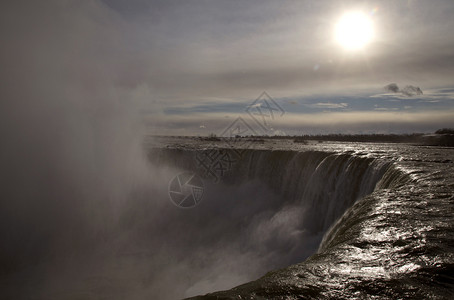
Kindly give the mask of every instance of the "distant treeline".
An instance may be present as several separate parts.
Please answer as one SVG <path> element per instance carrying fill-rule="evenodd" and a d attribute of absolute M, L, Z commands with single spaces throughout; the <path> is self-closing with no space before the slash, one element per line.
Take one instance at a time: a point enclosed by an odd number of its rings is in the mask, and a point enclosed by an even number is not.
<path fill-rule="evenodd" d="M 364 142 L 387 143 L 410 143 L 423 145 L 444 146 L 454 147 L 454 129 L 448 128 L 438 129 L 434 134 L 413 133 L 411 134 L 329 134 L 307 135 L 296 135 L 290 136 L 286 135 L 278 136 L 279 135 L 271 136 L 235 136 L 236 139 L 249 139 L 256 142 L 264 142 L 265 139 L 292 139 L 296 143 L 306 143 L 309 141 L 317 141 L 322 142 L 326 141 L 343 142 Z M 203 140 L 214 141 L 220 141 L 226 137 L 218 137 L 214 134 L 211 134 L 207 137 L 198 137 Z"/>
<path fill-rule="evenodd" d="M 405 134 L 337 134 L 315 135 L 303 135 L 294 137 L 294 143 L 305 143 L 308 141 L 326 141 L 349 142 L 364 142 L 399 143 L 409 143 L 422 145 L 454 147 L 454 129 L 446 128 L 436 130 L 435 134 L 425 134 L 421 133 Z"/>
<path fill-rule="evenodd" d="M 438 130 L 434 133 L 439 134 L 454 134 L 454 129 L 450 128 L 443 128 Z"/>
<path fill-rule="evenodd" d="M 402 143 L 409 143 L 416 142 L 422 138 L 423 134 L 419 133 L 415 133 L 413 134 L 356 134 L 352 135 L 348 134 L 337 134 L 315 135 L 303 135 L 296 137 L 294 141 L 297 142 L 306 140 L 307 141 L 311 140 L 324 141 L 334 141 L 357 142 L 379 142 Z"/>
<path fill-rule="evenodd" d="M 241 138 L 245 138 L 254 140 L 275 139 L 294 139 L 294 142 L 298 142 L 303 143 L 306 141 L 334 141 L 357 142 L 386 142 L 407 143 L 415 142 L 419 141 L 424 134 L 420 133 L 415 133 L 411 134 L 330 134 L 308 135 L 295 135 L 291 136 L 287 135 L 277 136 L 279 135 L 271 136 L 236 136 L 237 139 Z M 210 136 L 203 139 L 207 140 L 220 140 L 216 137 Z"/>

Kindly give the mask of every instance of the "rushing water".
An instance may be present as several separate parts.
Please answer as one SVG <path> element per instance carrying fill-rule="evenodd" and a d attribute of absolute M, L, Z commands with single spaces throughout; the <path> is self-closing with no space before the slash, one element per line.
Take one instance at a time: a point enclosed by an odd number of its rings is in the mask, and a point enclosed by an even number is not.
<path fill-rule="evenodd" d="M 303 220 L 299 225 L 313 232 L 324 229 L 336 219 L 341 216 L 325 235 L 317 252 L 308 259 L 283 269 L 272 271 L 259 279 L 227 291 L 214 293 L 196 298 L 205 299 L 365 299 L 427 298 L 448 299 L 454 297 L 454 181 L 453 172 L 454 150 L 446 148 L 433 148 L 394 144 L 354 144 L 348 143 L 297 145 L 286 142 L 271 142 L 253 148 L 274 149 L 270 152 L 261 154 L 255 149 L 253 154 L 246 152 L 238 163 L 243 165 L 232 171 L 234 177 L 249 172 L 249 176 L 260 178 L 270 186 L 278 187 L 279 192 L 293 201 L 308 201 L 305 213 L 299 215 Z M 259 156 L 260 166 L 251 171 L 251 155 Z M 199 147 L 185 145 L 186 151 Z"/>
<path fill-rule="evenodd" d="M 80 203 L 67 202 L 54 226 L 36 228 L 37 239 L 26 238 L 31 229 L 25 223 L 15 229 L 7 220 L 2 223 L 11 228 L 10 243 L 2 249 L 2 295 L 6 299 L 176 299 L 212 293 L 200 299 L 342 299 L 431 298 L 448 299 L 453 297 L 454 249 L 453 217 L 454 197 L 454 149 L 400 144 L 322 143 L 299 144 L 289 140 L 257 140 L 244 143 L 211 142 L 196 139 L 167 138 L 146 140 L 145 147 L 147 155 L 146 170 L 138 177 L 122 179 L 133 184 L 120 198 L 92 197 L 81 207 Z M 179 208 L 170 201 L 168 191 L 173 178 L 183 172 L 193 172 L 202 178 L 204 186 L 203 200 L 192 208 Z M 216 168 L 208 169 L 199 159 L 210 157 L 214 152 L 228 154 Z M 49 224 L 41 220 L 38 224 Z"/>

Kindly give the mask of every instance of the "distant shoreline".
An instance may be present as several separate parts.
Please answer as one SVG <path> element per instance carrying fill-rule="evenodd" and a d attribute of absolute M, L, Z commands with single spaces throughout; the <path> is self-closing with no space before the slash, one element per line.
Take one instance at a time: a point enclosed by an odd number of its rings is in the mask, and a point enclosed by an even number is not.
<path fill-rule="evenodd" d="M 204 136 L 168 136 L 152 135 L 152 137 L 159 138 L 180 138 L 199 139 L 205 141 L 220 141 L 224 139 L 236 139 L 240 140 L 245 139 L 250 139 L 256 142 L 266 140 L 293 139 L 293 142 L 303 144 L 310 141 L 323 142 L 357 142 L 380 143 L 403 143 L 430 146 L 437 146 L 454 147 L 454 134 L 430 134 L 415 133 L 411 134 L 334 134 L 312 135 L 275 136 L 239 136 L 228 138 L 230 137 Z"/>

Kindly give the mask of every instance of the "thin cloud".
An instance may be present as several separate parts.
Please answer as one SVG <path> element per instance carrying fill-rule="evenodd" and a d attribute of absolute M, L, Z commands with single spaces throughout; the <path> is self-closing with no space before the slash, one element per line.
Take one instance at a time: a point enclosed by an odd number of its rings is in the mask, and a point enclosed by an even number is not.
<path fill-rule="evenodd" d="M 381 98 L 386 99 L 389 101 L 397 101 L 414 98 L 418 100 L 418 102 L 435 103 L 443 101 L 447 102 L 454 100 L 454 92 L 452 88 L 434 89 L 429 89 L 423 92 L 419 87 L 411 86 L 407 86 L 403 89 L 398 89 L 398 92 L 394 92 L 394 84 L 391 84 L 384 87 L 384 90 L 388 93 L 383 93 L 371 95 L 370 98 Z"/>
<path fill-rule="evenodd" d="M 446 127 L 454 127 L 454 121 L 452 117 L 454 113 L 453 109 L 442 111 L 437 110 L 425 111 L 413 111 L 377 108 L 369 111 L 360 111 L 336 112 L 332 111 L 328 112 L 310 113 L 287 113 L 283 118 L 273 121 L 273 128 L 277 130 L 284 131 L 288 134 L 297 134 L 304 131 L 309 133 L 334 132 L 344 133 L 351 132 L 374 132 L 383 131 L 383 124 L 387 125 L 386 132 L 431 132 L 439 128 Z M 187 133 L 191 135 L 204 134 L 199 127 L 201 118 L 215 133 L 221 133 L 224 129 L 230 125 L 231 121 L 226 120 L 221 113 L 183 115 L 163 116 L 153 120 L 156 127 L 168 134 L 176 134 L 184 128 Z M 249 125 L 254 126 L 254 121 L 250 120 L 245 115 L 245 120 Z M 172 129 L 167 125 L 172 123 Z"/>
<path fill-rule="evenodd" d="M 348 103 L 340 103 L 322 102 L 318 102 L 320 103 L 310 104 L 306 104 L 306 106 L 314 108 L 335 109 L 340 108 L 344 108 L 348 107 Z"/>

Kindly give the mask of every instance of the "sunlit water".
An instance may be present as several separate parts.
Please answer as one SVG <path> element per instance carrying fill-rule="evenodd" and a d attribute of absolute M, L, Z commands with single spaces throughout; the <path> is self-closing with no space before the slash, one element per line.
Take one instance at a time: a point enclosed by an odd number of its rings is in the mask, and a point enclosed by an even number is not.
<path fill-rule="evenodd" d="M 85 215 L 86 220 L 96 217 L 96 228 L 87 228 L 90 238 L 64 235 L 70 229 L 64 228 L 45 251 L 36 254 L 36 260 L 17 269 L 2 281 L 3 291 L 9 298 L 26 299 L 176 299 L 225 290 L 211 295 L 221 299 L 313 299 L 392 298 L 449 298 L 453 295 L 454 251 L 453 215 L 454 211 L 454 150 L 448 148 L 422 147 L 402 144 L 322 143 L 299 144 L 289 140 L 270 140 L 241 143 L 212 142 L 193 139 L 146 139 L 145 146 L 149 161 L 149 172 L 134 186 L 126 199 L 113 208 L 108 204 L 89 207 L 94 216 Z M 179 208 L 170 201 L 168 191 L 170 181 L 181 172 L 193 172 L 203 177 L 204 191 L 202 202 L 190 209 Z M 224 173 L 216 178 L 207 174 L 198 162 L 197 156 L 212 149 L 242 150 Z"/>
<path fill-rule="evenodd" d="M 398 144 L 327 143 L 304 145 L 296 145 L 288 141 L 269 141 L 253 148 L 291 149 L 298 151 L 326 151 L 338 154 L 345 153 L 357 157 L 368 157 L 392 162 L 392 168 L 381 180 L 372 194 L 358 200 L 342 216 L 326 235 L 316 254 L 305 261 L 280 270 L 271 272 L 258 280 L 228 291 L 212 294 L 220 299 L 249 299 L 253 298 L 268 299 L 299 299 L 303 298 L 324 299 L 350 299 L 355 298 L 366 299 L 393 299 L 405 297 L 417 299 L 429 298 L 438 299 L 451 299 L 454 294 L 454 178 L 453 174 L 454 149 L 423 147 Z"/>

